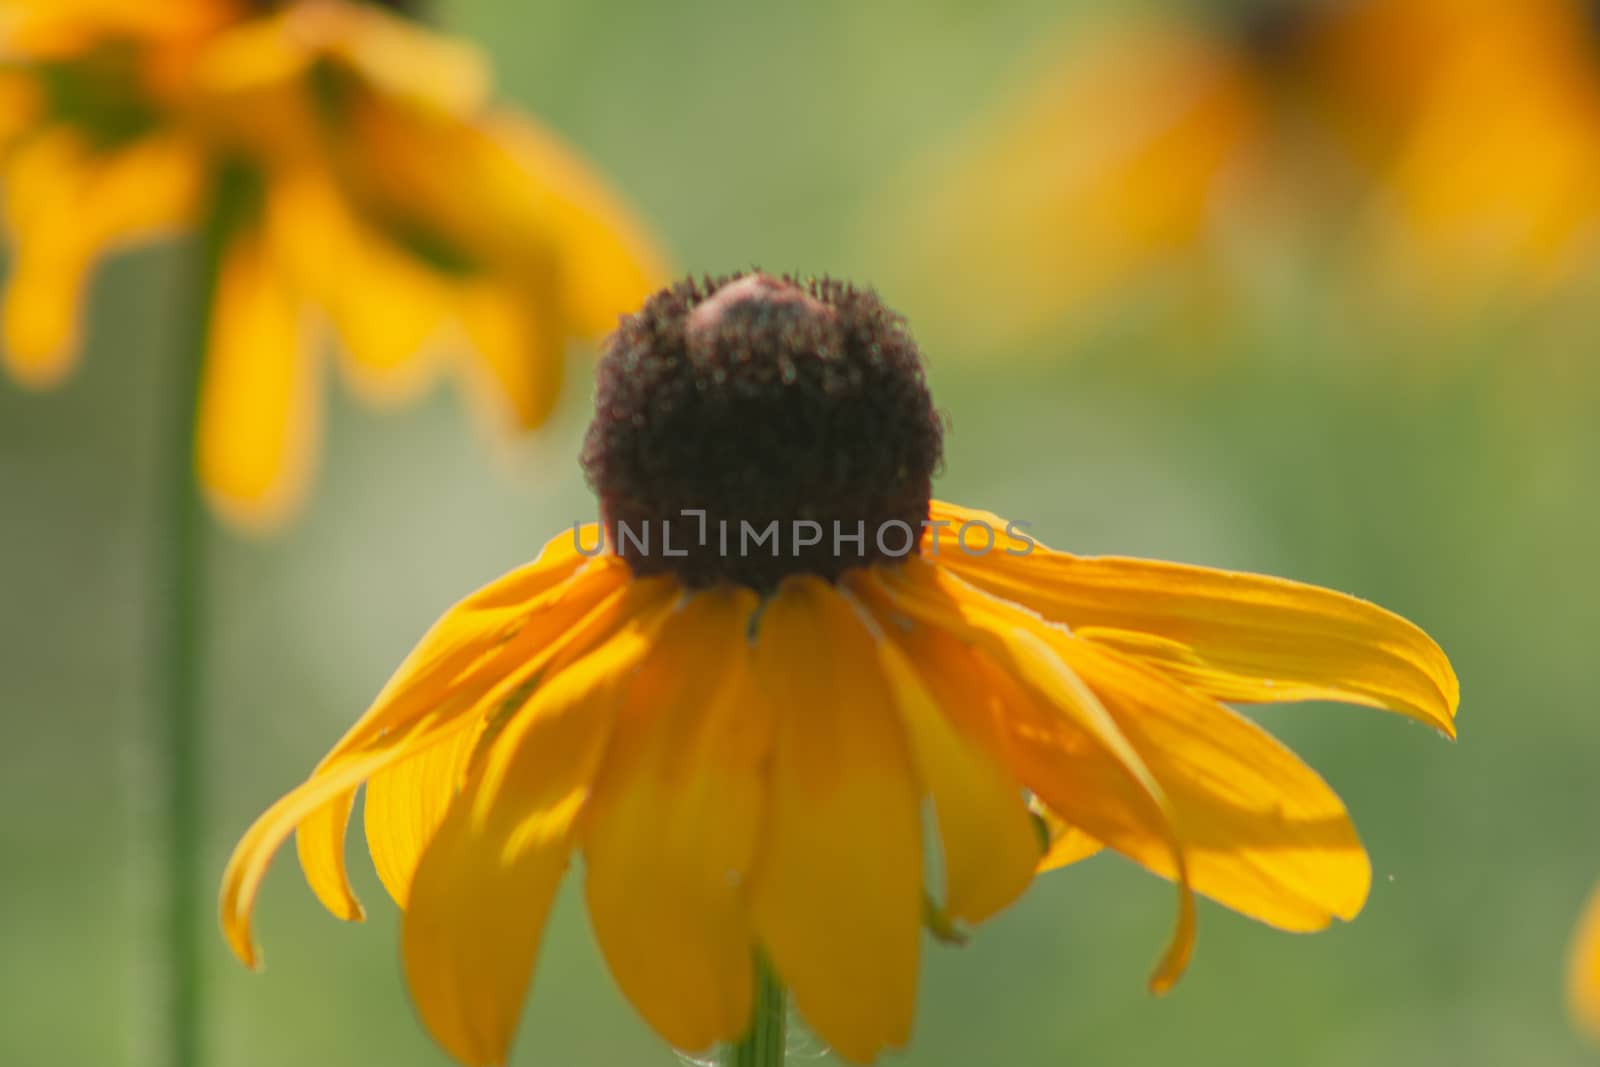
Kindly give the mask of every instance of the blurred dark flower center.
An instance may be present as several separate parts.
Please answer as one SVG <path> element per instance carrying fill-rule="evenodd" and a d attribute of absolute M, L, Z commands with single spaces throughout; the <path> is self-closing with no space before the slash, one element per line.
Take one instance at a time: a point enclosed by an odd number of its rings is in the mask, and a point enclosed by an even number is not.
<path fill-rule="evenodd" d="M 1268 65 L 1292 57 L 1316 22 L 1318 14 L 1327 6 L 1310 0 L 1227 0 L 1221 7 L 1228 34 L 1249 56 Z"/>
<path fill-rule="evenodd" d="M 901 320 L 871 293 L 831 280 L 804 282 L 758 274 L 680 283 L 655 295 L 613 335 L 600 365 L 595 416 L 584 443 L 582 466 L 598 497 L 611 546 L 641 576 L 671 572 L 693 588 L 727 581 L 769 591 L 787 574 L 810 573 L 832 580 L 851 567 L 914 553 L 928 509 L 932 476 L 942 456 L 942 424 L 924 382 L 921 356 Z"/>
<path fill-rule="evenodd" d="M 136 139 L 158 125 L 159 117 L 142 84 L 137 48 L 130 43 L 112 39 L 96 46 L 88 55 L 64 61 L 47 61 L 36 68 L 52 119 L 83 132 L 97 148 L 111 149 Z"/>
<path fill-rule="evenodd" d="M 361 0 L 369 5 L 386 9 L 411 18 L 420 18 L 428 12 L 429 0 Z M 257 13 L 264 14 L 273 13 L 291 5 L 295 0 L 247 0 L 247 7 Z"/>

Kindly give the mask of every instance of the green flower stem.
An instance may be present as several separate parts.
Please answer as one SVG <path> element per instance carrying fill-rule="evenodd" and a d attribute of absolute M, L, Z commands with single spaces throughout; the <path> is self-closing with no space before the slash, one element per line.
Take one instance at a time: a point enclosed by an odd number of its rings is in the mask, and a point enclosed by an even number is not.
<path fill-rule="evenodd" d="M 716 1059 L 717 1067 L 783 1067 L 786 1052 L 787 992 L 764 958 L 757 960 L 757 986 L 752 1026 L 748 1034 L 738 1043 L 721 1049 Z"/>
<path fill-rule="evenodd" d="M 178 347 L 165 394 L 171 405 L 161 413 L 157 483 L 158 502 L 150 572 L 150 639 L 153 643 L 151 708 L 161 786 L 159 844 L 164 868 L 162 934 L 166 946 L 159 966 L 164 980 L 162 1028 L 156 1062 L 173 1067 L 200 1067 L 205 1010 L 202 970 L 204 932 L 210 929 L 204 865 L 204 725 L 199 706 L 204 678 L 202 641 L 207 520 L 196 480 L 196 428 L 201 376 L 222 249 L 233 213 L 230 181 L 222 179 L 198 238 L 192 275 L 188 283 L 188 331 Z"/>

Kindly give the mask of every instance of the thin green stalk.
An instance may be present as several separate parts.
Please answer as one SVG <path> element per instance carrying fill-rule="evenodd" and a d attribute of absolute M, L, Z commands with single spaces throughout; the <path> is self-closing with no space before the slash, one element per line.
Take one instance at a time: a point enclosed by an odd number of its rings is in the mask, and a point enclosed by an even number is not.
<path fill-rule="evenodd" d="M 207 521 L 196 480 L 196 425 L 201 376 L 222 249 L 234 212 L 234 182 L 223 176 L 199 236 L 187 289 L 187 332 L 180 343 L 165 394 L 171 403 L 159 418 L 157 500 L 149 586 L 152 681 L 151 706 L 163 791 L 160 808 L 165 910 L 162 918 L 164 999 L 160 1063 L 172 1067 L 200 1067 L 204 1016 L 203 933 L 210 929 L 204 865 L 204 719 L 199 709 L 205 670 L 202 645 Z"/>
<path fill-rule="evenodd" d="M 741 1041 L 720 1050 L 716 1060 L 718 1067 L 783 1067 L 786 1051 L 787 993 L 768 963 L 761 957 L 757 962 L 757 988 L 751 1029 Z"/>

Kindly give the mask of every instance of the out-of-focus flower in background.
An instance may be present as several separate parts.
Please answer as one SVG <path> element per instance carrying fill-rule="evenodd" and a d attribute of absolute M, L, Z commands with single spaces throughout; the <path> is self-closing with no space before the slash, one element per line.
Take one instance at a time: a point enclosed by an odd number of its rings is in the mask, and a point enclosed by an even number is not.
<path fill-rule="evenodd" d="M 1447 5 L 1434 30 L 1432 77 L 1412 131 L 1387 174 L 1387 187 L 1378 207 L 1379 280 L 1400 299 L 1457 312 L 1488 301 L 1522 300 L 1555 292 L 1594 269 L 1600 244 L 1600 29 L 1595 5 L 1587 0 L 1461 0 Z"/>
<path fill-rule="evenodd" d="M 1327 225 L 1330 209 L 1347 206 L 1378 159 L 1396 142 L 1421 93 L 1428 57 L 1417 45 L 1421 13 L 1401 0 L 1340 4 L 1301 0 L 1242 0 L 1222 5 L 1194 3 L 1108 15 L 1091 27 L 1071 27 L 1051 45 L 1042 73 L 980 120 L 911 178 L 925 188 L 910 196 L 913 271 L 927 285 L 954 278 L 975 298 L 960 301 L 962 321 L 949 325 L 989 344 L 1018 342 L 1068 322 L 1091 321 L 1131 292 L 1160 278 L 1174 283 L 1184 302 L 1204 309 L 1229 300 L 1229 261 L 1249 257 L 1249 243 L 1285 244 Z"/>
<path fill-rule="evenodd" d="M 1600 1040 L 1600 889 L 1596 889 L 1589 900 L 1574 936 L 1568 967 L 1568 993 L 1573 1017 L 1581 1029 Z"/>
<path fill-rule="evenodd" d="M 605 358 L 583 461 L 605 522 L 558 535 L 536 561 L 490 584 L 445 614 L 309 779 L 273 804 L 242 838 L 223 877 L 222 925 L 236 954 L 255 963 L 250 914 L 273 852 L 295 832 L 302 869 L 321 902 L 344 920 L 363 915 L 346 877 L 344 837 L 356 790 L 366 783 L 366 838 L 381 879 L 401 909 L 406 976 L 423 1022 L 466 1065 L 504 1064 L 540 948 L 546 916 L 573 850 L 584 851 L 588 915 L 615 980 L 640 1013 L 668 1042 L 691 1051 L 738 1039 L 751 1025 L 757 954 L 793 992 L 797 1009 L 843 1059 L 861 1064 L 910 1039 L 923 923 L 981 922 L 1016 901 L 1037 874 L 1108 847 L 1178 884 L 1178 927 L 1151 983 L 1163 991 L 1180 977 L 1192 950 L 1195 892 L 1281 930 L 1315 931 L 1360 912 L 1370 890 L 1371 864 L 1339 796 L 1292 752 L 1222 702 L 1333 700 L 1394 710 L 1452 736 L 1460 689 L 1445 653 L 1418 627 L 1368 602 L 1302 583 L 1160 562 L 1078 557 L 1039 546 L 1002 518 L 929 499 L 943 438 L 915 344 L 877 297 L 828 281 L 805 286 L 753 275 L 704 288 L 690 282 L 659 294 L 619 329 Z M 923 812 L 935 817 L 944 872 L 940 905 L 925 886 Z M 1023 798 L 1030 793 L 1055 819 L 1048 849 Z M 743 540 L 770 519 L 771 555 Z"/>
<path fill-rule="evenodd" d="M 959 285 L 982 298 L 960 301 L 961 319 L 947 325 L 991 346 L 1022 343 L 1055 328 L 1091 326 L 1134 295 L 1173 294 L 1186 322 L 1241 321 L 1253 295 L 1272 295 L 1299 277 L 1342 299 L 1370 300 L 1409 319 L 1509 303 L 1546 293 L 1594 264 L 1600 197 L 1600 34 L 1590 5 L 1571 0 L 1506 4 L 1488 0 L 1236 0 L 1227 4 L 1173 3 L 1108 16 L 1054 44 L 1042 74 L 978 122 L 910 179 L 927 188 L 906 198 L 917 239 L 905 239 L 910 286 Z"/>
<path fill-rule="evenodd" d="M 197 428 L 198 473 L 216 511 L 248 527 L 271 526 L 294 513 L 317 445 L 324 324 L 336 331 L 343 375 L 362 396 L 385 402 L 417 394 L 448 360 L 463 372 L 500 425 L 530 427 L 545 419 L 558 395 L 567 341 L 602 335 L 657 282 L 658 258 L 639 228 L 589 168 L 531 120 L 490 104 L 487 68 L 474 50 L 373 5 L 334 0 L 165 0 L 157 5 L 90 0 L 9 0 L 0 7 L 0 162 L 4 222 L 14 253 L 4 304 L 4 359 L 16 380 L 45 388 L 67 375 L 78 352 L 85 291 L 96 260 L 123 247 L 212 222 L 220 226 Z"/>

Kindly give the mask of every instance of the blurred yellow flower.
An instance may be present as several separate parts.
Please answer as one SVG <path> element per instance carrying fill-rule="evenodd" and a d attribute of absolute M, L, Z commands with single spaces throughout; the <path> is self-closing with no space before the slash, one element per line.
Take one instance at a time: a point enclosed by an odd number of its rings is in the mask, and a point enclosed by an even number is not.
<path fill-rule="evenodd" d="M 1509 5 L 1495 0 L 1412 0 L 1441 10 L 1433 43 L 1435 73 L 1412 132 L 1392 167 L 1377 234 L 1383 283 L 1399 289 L 1399 295 L 1456 310 L 1478 306 L 1485 300 L 1547 293 L 1595 268 L 1600 208 L 1600 31 L 1593 4 L 1581 0 L 1532 0 Z"/>
<path fill-rule="evenodd" d="M 1569 961 L 1568 990 L 1573 1016 L 1582 1029 L 1600 1040 L 1600 890 L 1596 890 L 1590 899 L 1575 934 Z"/>
<path fill-rule="evenodd" d="M 1342 245 L 1349 222 L 1387 173 L 1433 87 L 1454 12 L 1441 0 L 1239 0 L 1228 3 L 1177 3 L 1158 10 L 1111 14 L 1051 45 L 1042 73 L 916 171 L 906 214 L 907 286 L 934 293 L 955 278 L 973 298 L 958 302 L 961 314 L 940 326 L 986 350 L 1026 341 L 1058 326 L 1093 326 L 1132 297 L 1161 294 L 1202 324 L 1252 290 L 1279 291 L 1291 271 Z M 930 308 L 953 306 L 930 295 Z"/>
<path fill-rule="evenodd" d="M 202 483 L 220 514 L 249 526 L 271 525 L 291 514 L 302 495 L 317 436 L 324 323 L 338 333 L 341 371 L 361 395 L 383 402 L 415 395 L 457 351 L 473 353 L 457 364 L 499 421 L 530 427 L 544 420 L 559 392 L 564 345 L 574 337 L 598 337 L 657 283 L 655 251 L 595 175 L 546 131 L 487 102 L 488 73 L 475 51 L 373 6 L 339 0 L 250 3 L 239 0 L 169 0 L 145 5 L 109 0 L 6 0 L 0 7 L 0 179 L 4 186 L 3 221 L 15 251 L 2 314 L 5 362 L 17 381 L 46 388 L 67 375 L 80 348 L 80 318 L 90 270 L 106 253 L 200 224 L 227 202 L 198 416 L 198 465 Z"/>
<path fill-rule="evenodd" d="M 922 924 L 978 923 L 1015 901 L 1037 873 L 1109 847 L 1180 886 L 1178 928 L 1152 979 L 1158 990 L 1178 979 L 1191 953 L 1195 891 L 1279 929 L 1312 931 L 1357 914 L 1367 897 L 1371 867 L 1342 802 L 1312 769 L 1224 702 L 1334 700 L 1391 709 L 1452 735 L 1459 687 L 1444 653 L 1417 627 L 1363 600 L 1279 579 L 1131 559 L 1077 557 L 1038 546 L 1016 523 L 929 499 L 943 438 L 912 339 L 871 292 L 750 275 L 703 289 L 689 282 L 657 295 L 619 330 L 606 356 L 583 460 L 604 520 L 555 537 L 537 558 L 447 611 L 309 780 L 275 803 L 242 838 L 223 877 L 222 924 L 235 953 L 256 964 L 250 914 L 270 859 L 291 832 L 312 889 L 337 917 L 362 917 L 344 868 L 344 835 L 357 788 L 366 783 L 366 838 L 380 878 L 401 909 L 405 974 L 425 1025 L 464 1064 L 503 1064 L 530 981 L 549 907 L 574 849 L 585 854 L 585 894 L 596 939 L 623 993 L 666 1042 L 693 1050 L 738 1038 L 751 1023 L 754 957 L 766 958 L 813 1029 L 846 1060 L 867 1063 L 911 1034 Z M 924 883 L 922 812 L 930 799 L 944 866 L 938 906 Z M 1041 840 L 1028 798 L 1051 814 L 1053 845 Z M 778 539 L 748 548 L 752 526 Z"/>
<path fill-rule="evenodd" d="M 1206 314 L 1226 304 L 1264 247 L 1274 285 L 1283 265 L 1277 252 L 1330 226 L 1336 208 L 1346 212 L 1403 133 L 1429 79 L 1431 11 L 1411 0 L 1362 0 L 1341 4 L 1302 0 L 1242 0 L 1221 4 L 1188 3 L 1130 14 L 1123 10 L 1050 45 L 1042 72 L 913 174 L 919 190 L 906 196 L 910 283 L 932 291 L 956 278 L 968 297 L 946 327 L 991 351 L 1068 323 L 1089 323 L 1139 288 L 1167 284 L 1190 309 Z"/>

